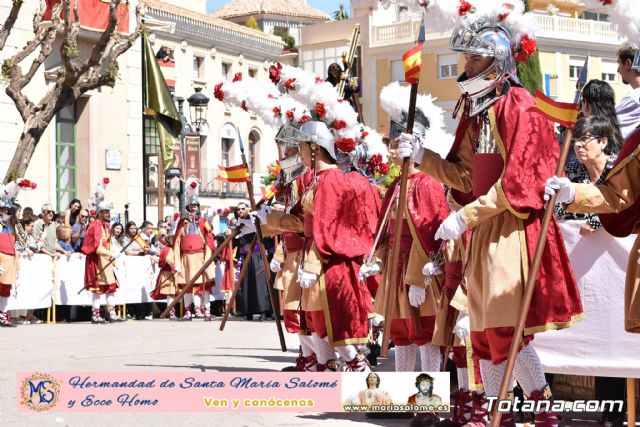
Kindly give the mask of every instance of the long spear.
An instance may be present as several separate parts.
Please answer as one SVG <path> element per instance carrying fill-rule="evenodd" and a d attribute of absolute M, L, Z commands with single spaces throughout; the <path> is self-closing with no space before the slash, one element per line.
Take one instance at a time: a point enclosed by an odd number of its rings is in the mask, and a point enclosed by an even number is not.
<path fill-rule="evenodd" d="M 516 356 L 519 350 L 523 335 L 526 320 L 535 285 L 536 280 L 547 238 L 548 232 L 554 209 L 558 193 L 554 193 L 551 197 L 546 206 L 537 243 L 535 249 L 533 260 L 530 268 L 525 286 L 521 309 L 511 343 L 499 395 L 499 401 L 506 399 L 514 368 Z M 560 154 L 555 172 L 555 176 L 561 176 L 564 170 L 564 166 L 567 158 L 573 136 L 573 129 L 568 127 L 565 132 Z M 578 105 L 580 98 L 582 88 L 586 82 L 588 62 L 589 58 L 587 57 L 581 71 L 580 77 L 576 85 L 576 90 L 573 105 Z M 497 411 L 498 405 L 494 404 L 492 409 L 491 426 L 497 427 L 500 425 L 501 413 Z"/>
<path fill-rule="evenodd" d="M 423 14 L 419 36 L 415 47 L 404 54 L 403 59 L 405 63 L 405 80 L 411 83 L 410 97 L 406 129 L 406 133 L 412 134 L 415 116 L 419 79 L 419 75 L 421 68 L 421 53 L 423 41 L 425 40 L 424 14 Z M 402 163 L 400 187 L 398 198 L 399 198 L 396 210 L 394 233 L 395 238 L 393 244 L 391 256 L 391 263 L 388 277 L 392 279 L 387 282 L 393 282 L 397 271 L 400 251 L 400 245 L 404 214 L 404 208 L 406 204 L 408 174 L 410 163 L 410 158 L 404 158 Z M 391 306 L 390 301 L 395 301 L 396 297 L 396 284 L 394 283 L 385 287 L 384 312 L 384 317 L 389 320 L 391 313 Z M 388 340 L 390 325 L 388 320 L 386 322 L 388 326 L 383 329 L 383 340 L 381 352 L 382 356 L 386 357 L 388 352 Z M 417 328 L 420 326 L 418 321 L 414 326 Z"/>
<path fill-rule="evenodd" d="M 268 261 L 259 218 L 255 217 L 255 222 L 256 234 L 265 271 L 266 284 L 274 316 L 282 351 L 286 353 L 287 349 L 281 322 L 280 311 L 277 306 L 270 271 L 269 261 Z M 253 211 L 257 211 L 258 207 L 255 201 L 253 184 L 250 178 L 247 181 L 247 189 L 250 202 Z M 239 131 L 237 131 L 241 155 L 242 162 L 247 171 L 249 170 L 244 149 L 244 146 Z"/>
<path fill-rule="evenodd" d="M 250 249 L 245 257 L 240 273 L 233 291 L 228 303 L 225 308 L 225 312 L 221 323 L 219 329 L 221 331 L 223 331 L 225 327 L 228 320 L 233 303 L 237 297 L 246 272 L 251 261 L 251 256 L 253 253 L 257 238 L 257 234 L 255 234 L 250 245 Z"/>

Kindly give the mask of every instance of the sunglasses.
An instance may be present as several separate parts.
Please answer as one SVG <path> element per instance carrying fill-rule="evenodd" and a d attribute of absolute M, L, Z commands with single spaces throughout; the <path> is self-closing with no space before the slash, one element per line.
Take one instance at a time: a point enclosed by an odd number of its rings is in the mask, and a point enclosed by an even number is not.
<path fill-rule="evenodd" d="M 54 212 L 53 210 L 46 210 L 42 213 L 51 214 L 55 213 Z"/>
<path fill-rule="evenodd" d="M 88 218 L 88 215 L 80 215 L 80 218 Z"/>

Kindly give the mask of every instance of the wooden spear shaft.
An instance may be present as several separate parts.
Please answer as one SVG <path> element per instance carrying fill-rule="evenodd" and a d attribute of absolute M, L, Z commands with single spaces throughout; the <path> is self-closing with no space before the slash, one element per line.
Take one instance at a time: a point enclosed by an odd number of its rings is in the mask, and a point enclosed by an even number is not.
<path fill-rule="evenodd" d="M 392 246 L 390 269 L 388 275 L 387 286 L 385 287 L 384 308 L 385 327 L 383 331 L 383 340 L 381 352 L 382 357 L 386 357 L 388 353 L 388 346 L 389 332 L 391 325 L 390 321 L 392 302 L 397 298 L 396 294 L 397 290 L 396 278 L 399 260 L 401 236 L 404 216 L 404 208 L 406 201 L 408 177 L 408 173 L 410 164 L 410 158 L 403 159 L 399 192 L 395 218 L 393 248 Z M 415 115 L 416 104 L 418 87 L 418 83 L 412 83 L 411 88 L 406 133 L 412 134 Z"/>
<path fill-rule="evenodd" d="M 253 253 L 257 238 L 257 235 L 254 235 L 250 245 L 250 249 L 245 258 L 237 281 L 233 291 L 232 295 L 229 300 L 229 302 L 226 306 L 224 316 L 219 328 L 220 331 L 223 331 L 225 327 L 233 305 L 233 303 L 237 297 L 244 277 L 251 261 L 251 256 Z"/>

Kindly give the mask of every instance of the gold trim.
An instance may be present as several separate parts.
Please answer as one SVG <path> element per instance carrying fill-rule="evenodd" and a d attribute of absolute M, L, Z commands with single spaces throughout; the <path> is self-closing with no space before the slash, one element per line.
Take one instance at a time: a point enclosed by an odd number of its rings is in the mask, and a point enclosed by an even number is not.
<path fill-rule="evenodd" d="M 522 219 L 526 219 L 529 217 L 529 213 L 522 213 L 517 211 L 512 207 L 505 194 L 501 182 L 504 176 L 506 161 L 506 150 L 503 142 L 497 128 L 494 108 L 492 106 L 488 111 L 488 115 L 492 134 L 495 139 L 500 151 L 500 154 L 503 160 L 503 169 L 499 179 L 495 185 L 496 185 L 497 194 L 507 209 L 515 216 Z"/>
<path fill-rule="evenodd" d="M 472 344 L 470 338 L 465 338 L 465 351 L 466 355 L 467 367 L 468 386 L 470 391 L 477 391 L 484 390 L 483 382 L 477 382 L 476 379 L 474 367 L 473 353 Z"/>
<path fill-rule="evenodd" d="M 572 326 L 576 323 L 584 319 L 586 314 L 580 312 L 579 314 L 572 316 L 570 321 L 564 322 L 550 322 L 543 325 L 535 326 L 524 329 L 524 335 L 531 335 L 552 330 L 558 330 L 568 328 Z"/>
<path fill-rule="evenodd" d="M 474 213 L 472 208 L 468 205 L 466 205 L 462 208 L 461 213 L 462 217 L 463 216 L 464 221 L 469 228 L 473 228 L 479 224 L 479 220 L 478 216 Z"/>
<path fill-rule="evenodd" d="M 518 234 L 520 244 L 522 276 L 523 296 L 525 292 L 525 286 L 527 282 L 528 278 L 529 270 L 529 264 L 527 246 L 523 220 L 517 220 Z M 535 281 L 534 284 L 535 287 Z"/>

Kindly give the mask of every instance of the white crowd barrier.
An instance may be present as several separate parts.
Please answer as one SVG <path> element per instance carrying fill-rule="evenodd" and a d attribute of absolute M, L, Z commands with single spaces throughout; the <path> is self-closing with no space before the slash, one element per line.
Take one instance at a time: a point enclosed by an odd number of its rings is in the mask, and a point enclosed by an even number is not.
<path fill-rule="evenodd" d="M 601 228 L 593 236 L 583 237 L 578 233 L 582 222 L 576 221 L 562 221 L 560 225 L 574 273 L 578 283 L 585 315 L 585 319 L 566 329 L 537 334 L 532 342 L 540 357 L 546 372 L 577 375 L 595 375 L 617 377 L 640 377 L 640 364 L 637 359 L 640 354 L 640 335 L 627 333 L 624 329 L 624 292 L 627 261 L 636 236 L 634 235 L 622 239 L 614 238 Z"/>
<path fill-rule="evenodd" d="M 36 254 L 30 259 L 21 257 L 19 274 L 17 285 L 12 290 L 7 309 L 12 310 L 46 308 L 50 307 L 54 298 L 57 305 L 91 305 L 92 301 L 91 293 L 84 291 L 78 293 L 84 286 L 84 273 L 85 257 L 79 253 L 68 257 L 63 256 L 54 261 L 47 255 Z M 115 294 L 115 305 L 131 304 L 151 301 L 149 294 L 155 286 L 158 269 L 149 256 L 123 256 L 115 262 L 115 271 L 120 287 Z M 102 296 L 102 303 L 106 304 L 105 296 Z"/>

